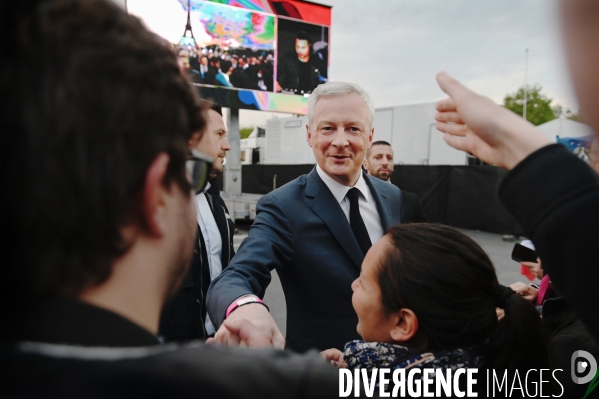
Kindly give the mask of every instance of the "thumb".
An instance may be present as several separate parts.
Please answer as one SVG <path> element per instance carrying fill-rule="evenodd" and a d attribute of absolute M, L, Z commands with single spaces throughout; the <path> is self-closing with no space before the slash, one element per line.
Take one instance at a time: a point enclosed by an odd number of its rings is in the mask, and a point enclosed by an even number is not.
<path fill-rule="evenodd" d="M 451 97 L 457 100 L 460 97 L 470 92 L 470 90 L 468 89 L 457 80 L 444 71 L 441 71 L 436 74 L 436 79 L 441 89 Z"/>

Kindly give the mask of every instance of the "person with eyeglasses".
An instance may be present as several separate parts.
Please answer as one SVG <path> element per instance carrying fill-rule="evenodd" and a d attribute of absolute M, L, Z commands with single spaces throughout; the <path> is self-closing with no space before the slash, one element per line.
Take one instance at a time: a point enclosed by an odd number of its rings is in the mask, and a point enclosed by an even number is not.
<path fill-rule="evenodd" d="M 178 63 L 177 55 L 136 18 L 108 0 L 8 0 L 0 2 L 2 58 L 0 65 L 0 118 L 2 181 L 9 185 L 3 193 L 7 211 L 1 214 L 5 236 L 0 286 L 2 323 L 0 330 L 0 398 L 118 398 L 122 397 L 225 398 L 328 398 L 338 396 L 338 373 L 315 352 L 304 356 L 268 349 L 225 348 L 201 342 L 161 344 L 157 336 L 162 308 L 176 293 L 188 274 L 198 228 L 196 193 L 204 190 L 218 154 L 203 154 L 189 146 L 189 139 L 203 140 L 211 111 L 202 103 Z M 226 322 L 256 346 L 267 344 L 248 321 Z"/>
<path fill-rule="evenodd" d="M 223 119 L 221 105 L 206 101 L 208 107 L 206 128 L 203 134 L 195 133 L 189 143 L 191 154 L 195 154 L 194 160 L 202 156 L 206 159 L 214 159 L 209 168 L 209 175 L 203 189 L 196 190 L 197 219 L 198 225 L 194 254 L 190 267 L 179 292 L 165 307 L 161 316 L 159 332 L 166 342 L 199 339 L 205 340 L 215 334 L 215 328 L 206 311 L 206 297 L 211 281 L 225 269 L 234 254 L 233 238 L 235 225 L 221 196 L 216 177 L 223 171 L 223 162 L 227 151 L 231 148 L 227 138 L 227 130 Z"/>

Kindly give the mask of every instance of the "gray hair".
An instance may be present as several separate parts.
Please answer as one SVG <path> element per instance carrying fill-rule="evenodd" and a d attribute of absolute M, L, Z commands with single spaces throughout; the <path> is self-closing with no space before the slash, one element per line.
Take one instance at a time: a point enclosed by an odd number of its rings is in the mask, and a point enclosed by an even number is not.
<path fill-rule="evenodd" d="M 308 103 L 308 124 L 311 125 L 313 120 L 314 112 L 315 107 L 318 101 L 322 98 L 354 93 L 360 96 L 364 101 L 368 109 L 370 130 L 373 126 L 374 110 L 373 103 L 369 95 L 357 84 L 346 82 L 330 81 L 320 85 L 311 93 Z"/>

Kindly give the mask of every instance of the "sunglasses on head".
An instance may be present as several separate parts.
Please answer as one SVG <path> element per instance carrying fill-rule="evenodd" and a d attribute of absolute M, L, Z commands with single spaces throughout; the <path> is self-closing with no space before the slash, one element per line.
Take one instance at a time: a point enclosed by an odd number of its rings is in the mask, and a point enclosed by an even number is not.
<path fill-rule="evenodd" d="M 204 190 L 208 181 L 214 160 L 207 155 L 195 150 L 191 149 L 189 153 L 189 157 L 186 163 L 186 168 L 190 176 L 192 189 L 196 193 Z"/>

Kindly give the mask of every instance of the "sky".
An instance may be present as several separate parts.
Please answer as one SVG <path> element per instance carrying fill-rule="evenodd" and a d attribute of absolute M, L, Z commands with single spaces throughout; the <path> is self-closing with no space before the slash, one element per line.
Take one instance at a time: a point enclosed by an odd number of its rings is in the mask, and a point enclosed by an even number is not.
<path fill-rule="evenodd" d="M 376 108 L 417 103 L 434 102 L 444 97 L 435 81 L 435 73 L 445 70 L 474 90 L 489 97 L 499 104 L 507 94 L 514 93 L 526 81 L 530 84 L 541 84 L 545 95 L 554 100 L 553 105 L 558 104 L 577 112 L 578 107 L 564 62 L 556 0 L 314 0 L 332 7 L 332 25 L 331 29 L 329 79 L 358 83 L 371 95 Z M 286 114 L 240 110 L 240 123 L 242 127 L 264 125 L 269 118 L 290 116 Z M 143 0 L 127 0 L 131 3 L 143 4 Z M 528 49 L 528 68 L 525 68 L 526 49 Z M 120 4 L 126 0 L 112 0 Z"/>
<path fill-rule="evenodd" d="M 501 104 L 505 95 L 516 91 L 525 81 L 525 52 L 528 47 L 527 80 L 529 84 L 541 84 L 544 94 L 558 103 L 575 111 L 578 107 L 569 79 L 562 55 L 562 44 L 555 0 L 319 0 L 315 2 L 332 6 L 329 79 L 358 83 L 371 95 L 376 108 L 398 105 L 433 102 L 445 97 L 435 83 L 435 73 L 445 70 L 474 90 L 489 97 Z M 274 113 L 241 110 L 240 126 L 263 125 Z M 277 114 L 282 118 L 289 115 Z"/>

